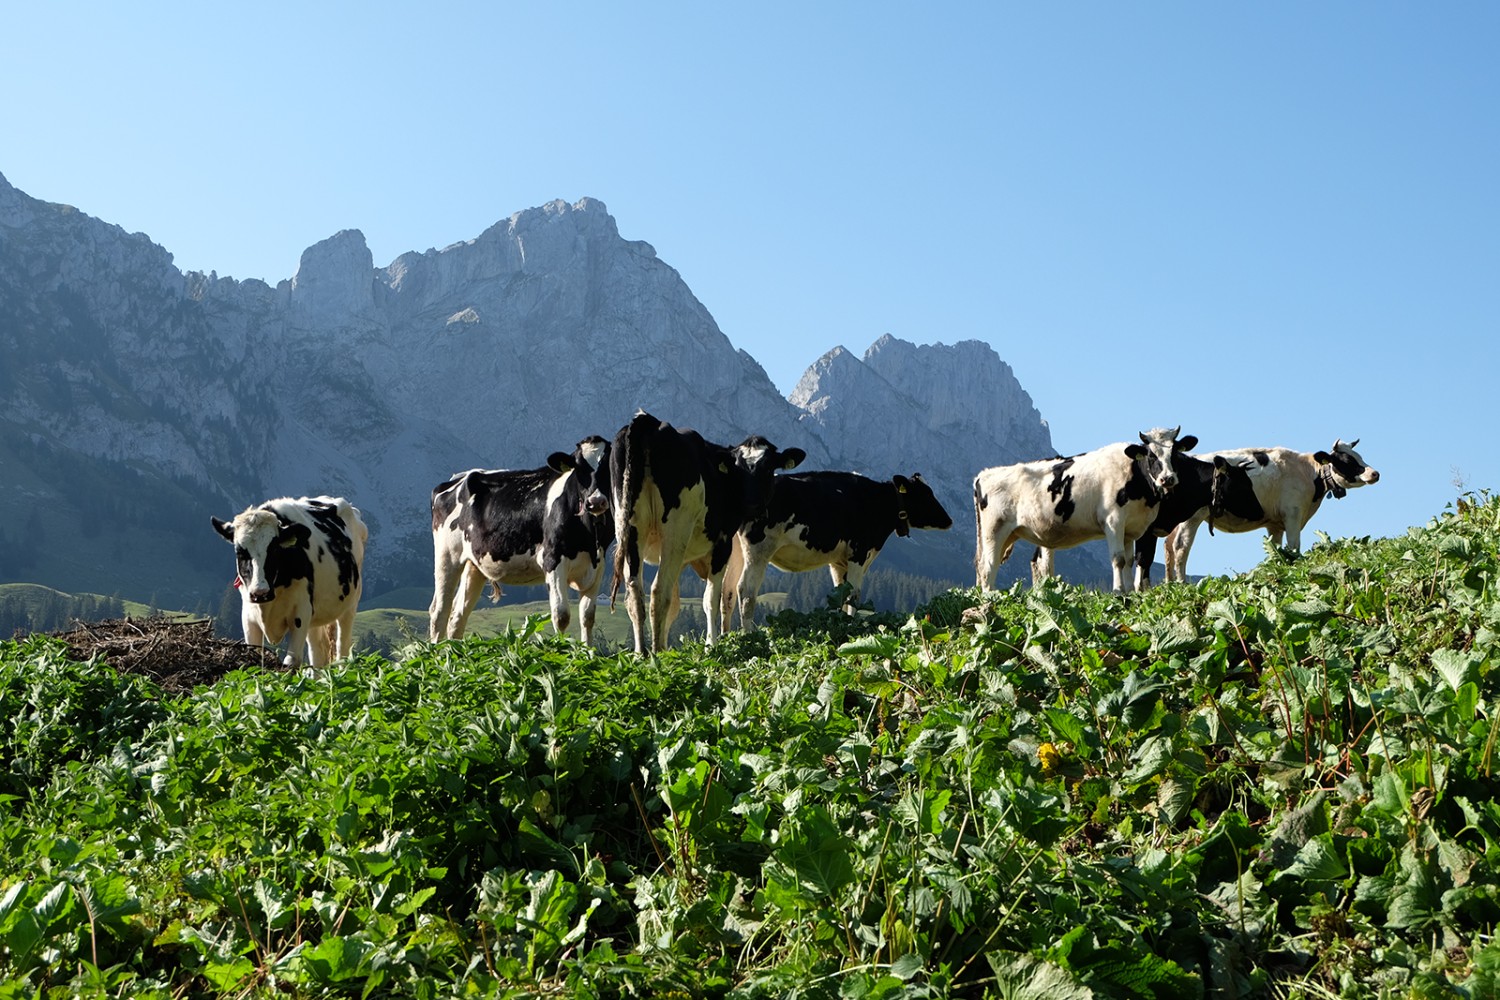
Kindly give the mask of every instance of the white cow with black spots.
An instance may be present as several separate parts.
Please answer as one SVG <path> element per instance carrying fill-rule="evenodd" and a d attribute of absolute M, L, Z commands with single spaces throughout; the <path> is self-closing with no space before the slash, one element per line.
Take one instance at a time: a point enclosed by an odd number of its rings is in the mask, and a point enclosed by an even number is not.
<path fill-rule="evenodd" d="M 1218 509 L 1203 506 L 1167 535 L 1163 547 L 1167 581 L 1184 581 L 1186 561 L 1199 526 L 1207 520 L 1213 530 L 1239 533 L 1264 528 L 1274 544 L 1280 547 L 1285 536 L 1287 551 L 1294 556 L 1300 554 L 1302 531 L 1328 495 L 1340 499 L 1350 490 L 1380 481 L 1379 471 L 1369 467 L 1355 449 L 1359 442 L 1336 440 L 1331 450 L 1305 453 L 1279 447 L 1217 451 L 1196 456 L 1214 464 Z M 1141 555 L 1149 568 L 1150 552 Z"/>
<path fill-rule="evenodd" d="M 1104 537 L 1109 547 L 1115 591 L 1132 590 L 1130 568 L 1135 542 L 1152 523 L 1159 503 L 1178 483 L 1172 460 L 1174 452 L 1191 450 L 1198 441 L 1193 435 L 1178 439 L 1179 429 L 1156 429 L 1139 434 L 1140 443 L 1116 443 L 1074 457 L 1022 463 L 982 470 L 974 479 L 976 526 L 976 586 L 991 588 L 998 568 L 1008 557 L 1017 541 L 1030 541 L 1039 547 L 1033 562 L 1033 581 L 1052 575 L 1053 551 Z"/>
<path fill-rule="evenodd" d="M 247 644 L 277 647 L 290 635 L 284 664 L 294 668 L 302 663 L 304 646 L 312 666 L 323 666 L 333 658 L 347 658 L 352 648 L 354 620 L 362 590 L 362 564 L 369 532 L 357 509 L 342 497 L 275 498 L 241 512 L 230 523 L 211 516 L 212 527 L 234 546 L 242 604 L 242 626 Z"/>

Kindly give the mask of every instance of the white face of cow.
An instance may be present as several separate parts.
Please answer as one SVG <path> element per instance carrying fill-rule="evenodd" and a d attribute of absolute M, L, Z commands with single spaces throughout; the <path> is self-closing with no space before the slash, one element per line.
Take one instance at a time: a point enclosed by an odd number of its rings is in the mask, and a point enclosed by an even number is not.
<path fill-rule="evenodd" d="M 271 511 L 255 509 L 242 512 L 229 524 L 215 520 L 215 527 L 234 544 L 239 579 L 250 601 L 258 604 L 270 601 L 275 595 L 266 570 L 269 553 L 273 545 L 280 544 L 281 525 L 276 515 Z"/>
<path fill-rule="evenodd" d="M 1128 446 L 1125 453 L 1132 458 L 1139 471 L 1146 479 L 1159 496 L 1170 492 L 1177 484 L 1177 476 L 1173 468 L 1172 455 L 1178 447 L 1177 437 L 1180 430 L 1180 426 L 1172 429 L 1158 428 L 1139 434 L 1141 444 Z M 1183 445 L 1190 448 L 1189 439 L 1184 439 Z M 1197 444 L 1194 437 L 1191 444 Z"/>
<path fill-rule="evenodd" d="M 805 452 L 800 447 L 781 450 L 762 437 L 753 436 L 733 448 L 734 461 L 744 472 L 742 483 L 744 491 L 743 502 L 747 511 L 758 513 L 766 506 L 774 486 L 773 480 L 775 472 L 794 469 L 806 458 Z"/>
<path fill-rule="evenodd" d="M 1379 472 L 1369 467 L 1355 449 L 1358 439 L 1346 444 L 1341 439 L 1336 441 L 1331 452 L 1317 452 L 1314 458 L 1328 467 L 1330 478 L 1335 485 L 1344 489 L 1350 489 L 1378 482 L 1380 477 Z"/>

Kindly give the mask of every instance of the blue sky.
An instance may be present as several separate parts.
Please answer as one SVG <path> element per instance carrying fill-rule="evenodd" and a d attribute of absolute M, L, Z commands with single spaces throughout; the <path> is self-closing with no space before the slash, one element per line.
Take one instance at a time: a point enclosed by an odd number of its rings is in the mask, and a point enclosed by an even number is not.
<path fill-rule="evenodd" d="M 626 238 L 648 241 L 680 273 L 732 341 L 756 357 L 784 392 L 822 352 L 841 344 L 858 354 L 885 332 L 918 343 L 984 339 L 1016 370 L 1066 455 L 1177 423 L 1208 448 L 1283 445 L 1311 451 L 1354 438 L 1383 481 L 1324 508 L 1308 527 L 1335 535 L 1396 535 L 1440 512 L 1458 487 L 1500 489 L 1495 396 L 1500 304 L 1500 7 L 1492 3 L 790 4 L 268 4 L 8 4 L 0 50 L 0 172 L 20 190 L 149 235 L 187 269 L 276 281 L 294 274 L 302 249 L 347 227 L 364 232 L 376 262 L 474 237 L 502 217 L 557 198 L 603 200 Z M 1194 546 L 1192 572 L 1244 570 L 1262 558 L 1260 535 L 1204 537 Z"/>

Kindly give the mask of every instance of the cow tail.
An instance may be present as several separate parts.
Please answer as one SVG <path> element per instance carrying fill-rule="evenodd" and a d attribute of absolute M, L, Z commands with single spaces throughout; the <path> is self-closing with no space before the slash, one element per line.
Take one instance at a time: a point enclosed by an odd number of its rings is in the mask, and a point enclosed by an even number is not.
<path fill-rule="evenodd" d="M 1228 465 L 1215 462 L 1212 474 L 1208 524 L 1211 536 L 1214 534 L 1214 522 L 1226 512 L 1230 489 Z"/>
<path fill-rule="evenodd" d="M 975 537 L 975 553 L 973 563 L 977 578 L 981 562 L 981 555 L 983 551 L 983 529 L 982 525 L 983 511 L 985 504 L 979 478 L 977 475 L 973 481 L 974 497 L 975 523 L 976 528 Z"/>
<path fill-rule="evenodd" d="M 610 603 L 613 610 L 626 567 L 639 567 L 638 542 L 632 516 L 644 482 L 653 419 L 644 413 L 637 413 L 620 441 L 624 454 L 620 455 L 618 449 L 611 457 L 612 464 L 618 460 L 621 472 L 618 484 L 612 480 L 612 486 L 617 539 L 610 593 Z"/>

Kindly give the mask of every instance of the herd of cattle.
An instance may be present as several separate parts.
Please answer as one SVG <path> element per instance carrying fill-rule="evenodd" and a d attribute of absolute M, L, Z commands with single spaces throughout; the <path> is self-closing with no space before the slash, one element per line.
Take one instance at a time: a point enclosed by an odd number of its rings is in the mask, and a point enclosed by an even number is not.
<path fill-rule="evenodd" d="M 793 573 L 828 566 L 835 585 L 849 583 L 853 605 L 869 566 L 893 532 L 951 528 L 952 519 L 920 475 L 875 481 L 853 472 L 779 473 L 799 467 L 807 455 L 754 436 L 727 448 L 641 412 L 609 441 L 595 435 L 533 470 L 473 470 L 456 475 L 431 492 L 435 584 L 428 631 L 432 641 L 460 637 L 485 586 L 547 584 L 554 626 L 560 634 L 569 627 L 568 588 L 578 592 L 581 639 L 590 646 L 606 549 L 615 542 L 611 602 L 623 586 L 636 652 L 663 650 L 679 607 L 678 578 L 688 565 L 706 582 L 703 604 L 710 643 L 721 634 L 737 610 L 741 627 L 752 627 L 757 595 L 769 564 Z M 1265 528 L 1275 543 L 1298 553 L 1303 528 L 1324 499 L 1379 480 L 1349 442 L 1310 454 L 1277 447 L 1192 454 L 1197 438 L 1158 428 L 1081 455 L 984 469 L 973 480 L 976 525 L 975 584 L 988 589 L 1018 540 L 1038 546 L 1031 565 L 1034 583 L 1052 573 L 1054 551 L 1103 537 L 1109 547 L 1115 591 L 1147 587 L 1158 538 L 1164 538 L 1167 580 L 1184 580 L 1187 557 L 1199 525 L 1235 533 Z M 235 546 L 245 641 L 276 646 L 289 637 L 286 664 L 300 665 L 304 647 L 313 666 L 349 655 L 368 531 L 357 510 L 344 498 L 274 499 L 212 526 Z M 648 609 L 641 564 L 657 565 Z"/>

